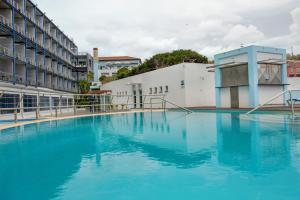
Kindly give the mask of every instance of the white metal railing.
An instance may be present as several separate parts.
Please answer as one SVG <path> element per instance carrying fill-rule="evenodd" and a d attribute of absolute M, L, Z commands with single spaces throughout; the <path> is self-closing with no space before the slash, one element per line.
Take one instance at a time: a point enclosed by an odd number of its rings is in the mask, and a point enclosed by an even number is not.
<path fill-rule="evenodd" d="M 269 104 L 273 102 L 280 97 L 283 97 L 287 99 L 287 102 L 283 102 L 283 106 L 284 105 L 287 103 L 289 106 L 293 115 L 294 115 L 295 112 L 294 107 L 296 102 L 299 101 L 300 101 L 300 99 L 297 99 L 293 98 L 293 92 L 300 92 L 300 90 L 286 90 L 272 97 L 262 104 L 259 105 L 253 109 L 246 113 L 248 115 L 252 113 Z M 288 98 L 284 97 L 284 95 L 288 95 L 287 94 L 289 95 Z"/>
<path fill-rule="evenodd" d="M 16 123 L 18 119 L 32 118 L 33 113 L 37 120 L 42 117 L 76 116 L 77 115 L 92 115 L 102 113 L 111 112 L 128 111 L 132 109 L 142 109 L 142 110 L 151 108 L 155 105 L 158 105 L 157 109 L 163 109 L 161 101 L 158 103 L 142 102 L 142 105 L 133 100 L 137 97 L 132 95 L 126 96 L 117 96 L 109 94 L 71 94 L 60 92 L 50 93 L 52 92 L 23 92 L 9 91 L 1 91 L 2 95 L 0 99 L 7 103 L 1 105 L 0 110 L 0 119 L 4 119 L 13 118 Z M 154 97 L 155 96 L 144 95 L 143 99 Z M 63 88 L 62 84 L 58 86 L 52 85 L 56 88 Z M 3 94 L 14 94 L 9 96 Z M 38 83 L 39 86 L 42 83 Z"/>

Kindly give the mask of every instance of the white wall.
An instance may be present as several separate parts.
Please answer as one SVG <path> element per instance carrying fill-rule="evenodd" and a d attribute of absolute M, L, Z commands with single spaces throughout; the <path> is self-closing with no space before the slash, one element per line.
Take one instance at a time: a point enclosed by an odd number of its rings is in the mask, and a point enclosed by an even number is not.
<path fill-rule="evenodd" d="M 230 88 L 221 88 L 220 90 L 221 96 L 220 94 L 221 98 L 221 107 L 224 108 L 231 108 L 231 99 L 230 92 Z"/>
<path fill-rule="evenodd" d="M 220 62 L 220 64 L 223 64 L 233 62 L 248 62 L 248 54 L 246 53 L 238 55 L 227 57 L 229 58 L 223 58 Z"/>
<path fill-rule="evenodd" d="M 284 90 L 283 86 L 275 86 L 267 85 L 265 86 L 261 85 L 258 87 L 259 103 L 260 104 L 262 104 L 269 100 L 271 98 L 275 96 L 284 91 Z M 284 99 L 282 95 L 281 97 L 280 97 L 272 102 L 271 104 L 280 104 L 284 103 Z"/>
<path fill-rule="evenodd" d="M 240 87 L 239 88 L 239 107 L 242 108 L 248 108 L 250 104 L 249 97 L 250 99 L 249 94 L 249 87 L 247 86 L 242 86 Z"/>
<path fill-rule="evenodd" d="M 186 107 L 198 107 L 215 106 L 214 73 L 207 73 L 206 67 L 209 65 L 188 63 L 183 63 L 142 74 L 111 82 L 103 85 L 102 90 L 112 90 L 112 95 L 123 94 L 127 91 L 127 95 L 132 95 L 132 84 L 141 84 L 143 95 L 148 95 L 151 87 L 153 92 L 151 95 L 165 95 L 165 99 L 170 101 L 178 105 Z M 158 89 L 158 93 L 154 94 L 154 89 L 156 86 Z M 159 94 L 159 88 L 163 86 L 163 92 Z M 185 85 L 182 89 L 181 83 L 182 79 L 185 83 Z M 169 90 L 168 92 L 164 91 L 166 86 L 168 86 Z M 175 106 L 168 104 L 167 103 L 167 107 L 171 108 Z M 149 103 L 149 99 L 145 101 Z"/>
<path fill-rule="evenodd" d="M 185 68 L 185 84 L 186 84 L 185 88 L 186 92 L 185 96 L 186 100 L 186 106 L 191 107 L 214 107 L 216 106 L 215 99 L 215 86 L 214 73 L 210 72 L 206 69 L 207 65 L 192 64 L 188 64 Z"/>

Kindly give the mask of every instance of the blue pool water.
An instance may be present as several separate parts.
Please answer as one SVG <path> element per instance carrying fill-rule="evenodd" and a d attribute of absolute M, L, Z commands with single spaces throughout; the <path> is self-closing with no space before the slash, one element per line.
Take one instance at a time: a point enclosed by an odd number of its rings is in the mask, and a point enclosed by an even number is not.
<path fill-rule="evenodd" d="M 126 114 L 75 119 L 29 125 L 17 128 L 5 130 L 0 133 L 0 200 L 46 200 L 50 199 L 91 200 L 107 199 L 112 200 L 184 200 L 214 199 L 230 200 L 239 199 L 248 200 L 296 200 L 300 199 L 300 126 L 286 123 L 265 123 L 241 119 L 238 113 L 210 113 L 198 112 L 188 115 L 182 112 L 170 112 L 166 113 L 148 113 Z"/>

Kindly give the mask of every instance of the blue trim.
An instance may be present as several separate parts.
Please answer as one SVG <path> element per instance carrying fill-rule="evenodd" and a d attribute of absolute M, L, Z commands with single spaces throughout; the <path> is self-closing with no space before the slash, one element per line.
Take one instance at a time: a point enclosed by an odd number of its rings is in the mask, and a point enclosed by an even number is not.
<path fill-rule="evenodd" d="M 16 38 L 15 40 L 16 35 L 15 28 L 15 10 L 14 6 L 12 7 L 12 29 L 13 29 L 12 33 L 13 45 L 12 44 L 13 50 L 13 64 L 12 75 L 13 79 L 12 81 L 15 86 L 16 83 L 16 57 L 15 44 L 16 46 L 15 42 Z M 14 3 L 16 2 L 13 1 L 13 5 L 14 5 Z"/>
<path fill-rule="evenodd" d="M 257 52 L 255 47 L 253 46 L 249 48 L 248 55 L 248 70 L 249 88 L 249 106 L 251 107 L 255 107 L 259 105 L 258 88 L 258 71 L 257 56 Z"/>
<path fill-rule="evenodd" d="M 282 55 L 282 58 L 285 62 L 286 58 L 286 50 L 284 49 L 268 47 L 258 46 L 253 45 L 251 46 L 245 47 L 235 50 L 215 55 L 215 64 L 217 65 L 221 63 L 221 60 L 230 58 L 231 57 L 235 57 L 240 55 L 247 54 L 248 58 L 248 68 L 249 88 L 249 107 L 254 107 L 259 105 L 258 78 L 258 53 L 266 53 L 273 54 Z M 220 67 L 215 67 L 215 74 L 216 96 L 216 106 L 219 107 L 221 106 L 221 93 L 220 89 L 221 85 L 221 76 Z M 286 64 L 282 64 L 282 79 L 284 86 L 283 86 L 286 91 L 287 87 L 287 68 Z"/>

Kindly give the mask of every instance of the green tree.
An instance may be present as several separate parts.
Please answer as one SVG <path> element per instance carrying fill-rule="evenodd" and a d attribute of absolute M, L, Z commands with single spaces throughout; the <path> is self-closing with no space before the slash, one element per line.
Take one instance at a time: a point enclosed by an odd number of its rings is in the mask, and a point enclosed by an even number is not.
<path fill-rule="evenodd" d="M 93 82 L 94 78 L 94 73 L 90 71 L 89 71 L 87 75 L 87 81 L 89 82 Z"/>
<path fill-rule="evenodd" d="M 119 69 L 117 73 L 117 78 L 120 79 L 127 77 L 128 77 L 130 70 L 128 68 L 122 67 L 124 68 Z"/>
<path fill-rule="evenodd" d="M 79 83 L 79 87 L 80 93 L 84 94 L 88 93 L 91 85 L 92 84 L 85 80 L 80 80 Z"/>
<path fill-rule="evenodd" d="M 287 57 L 288 60 L 300 60 L 300 55 L 292 55 L 288 54 Z"/>
<path fill-rule="evenodd" d="M 194 63 L 208 63 L 208 59 L 207 57 L 202 55 L 195 51 L 189 50 L 176 50 L 172 52 L 170 52 L 157 54 L 150 58 L 151 59 L 146 59 L 144 63 L 139 66 L 134 68 L 128 72 L 124 73 L 122 73 L 121 78 L 123 78 L 155 70 L 157 69 L 166 67 L 178 64 L 185 62 Z"/>

